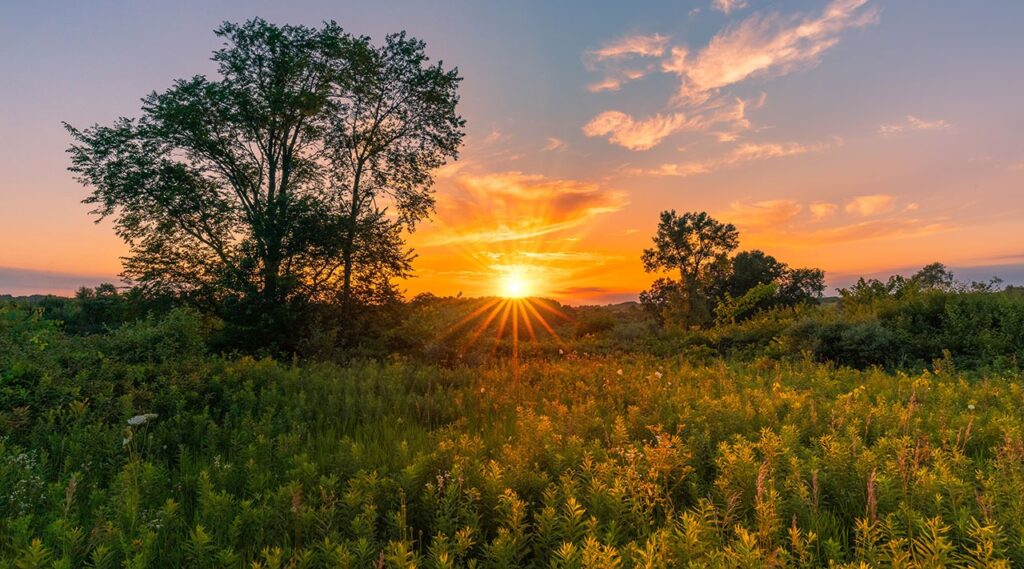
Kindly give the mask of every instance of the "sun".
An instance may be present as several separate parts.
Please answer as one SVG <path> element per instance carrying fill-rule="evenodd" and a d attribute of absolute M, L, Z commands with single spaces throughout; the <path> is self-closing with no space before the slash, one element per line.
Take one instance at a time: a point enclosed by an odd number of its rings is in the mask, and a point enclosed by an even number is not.
<path fill-rule="evenodd" d="M 519 271 L 511 271 L 501 277 L 500 288 L 500 295 L 505 298 L 524 298 L 530 296 L 532 292 L 532 287 L 530 281 Z"/>

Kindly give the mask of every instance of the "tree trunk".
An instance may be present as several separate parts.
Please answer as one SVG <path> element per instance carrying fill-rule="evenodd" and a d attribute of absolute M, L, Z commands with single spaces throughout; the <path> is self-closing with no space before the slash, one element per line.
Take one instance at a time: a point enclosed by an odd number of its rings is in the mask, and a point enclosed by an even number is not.
<path fill-rule="evenodd" d="M 359 186 L 362 168 L 360 164 L 356 169 L 353 180 L 352 193 L 352 200 L 350 211 L 349 226 L 342 252 L 343 268 L 342 311 L 345 316 L 350 315 L 351 305 L 351 285 L 353 269 L 353 252 L 357 227 L 359 207 Z"/>

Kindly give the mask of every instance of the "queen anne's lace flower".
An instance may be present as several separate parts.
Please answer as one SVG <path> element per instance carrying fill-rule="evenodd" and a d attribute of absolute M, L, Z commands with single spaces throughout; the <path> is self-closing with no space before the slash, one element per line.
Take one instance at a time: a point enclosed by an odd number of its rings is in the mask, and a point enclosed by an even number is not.
<path fill-rule="evenodd" d="M 137 415 L 132 417 L 127 421 L 128 425 L 133 426 L 139 426 L 145 424 L 150 421 L 155 420 L 158 416 L 158 414 L 152 413 L 147 413 L 145 414 Z"/>

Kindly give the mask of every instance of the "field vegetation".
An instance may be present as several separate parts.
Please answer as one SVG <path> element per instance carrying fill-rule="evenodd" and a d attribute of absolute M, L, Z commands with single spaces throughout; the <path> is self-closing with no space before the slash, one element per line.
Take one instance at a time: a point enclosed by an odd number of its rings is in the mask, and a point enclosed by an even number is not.
<path fill-rule="evenodd" d="M 78 298 L 7 302 L 0 314 L 0 558 L 10 567 L 145 566 L 234 567 L 623 567 L 1012 566 L 1024 563 L 1024 390 L 1019 369 L 1022 300 L 1012 291 L 887 292 L 866 305 L 857 293 L 832 304 L 766 312 L 745 321 L 682 334 L 666 332 L 637 305 L 560 309 L 567 318 L 550 318 L 558 335 L 521 343 L 517 370 L 512 367 L 510 339 L 489 328 L 470 344 L 473 329 L 450 326 L 485 300 L 421 298 L 404 306 L 404 321 L 374 349 L 389 347 L 392 355 L 336 361 L 214 354 L 210 346 L 223 331 L 216 321 L 185 308 L 116 323 L 112 315 L 133 313 L 131 299 L 115 292 L 82 292 Z M 451 331 L 434 342 L 410 342 L 430 329 Z M 868 354 L 843 366 L 829 361 L 838 353 Z M 877 349 L 872 338 L 885 338 L 895 351 Z"/>

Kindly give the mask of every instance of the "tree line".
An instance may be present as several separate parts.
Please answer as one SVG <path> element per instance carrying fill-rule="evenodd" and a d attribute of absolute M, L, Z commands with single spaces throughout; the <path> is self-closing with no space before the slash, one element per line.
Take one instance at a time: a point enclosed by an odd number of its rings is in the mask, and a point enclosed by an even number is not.
<path fill-rule="evenodd" d="M 760 250 L 743 251 L 731 256 L 738 247 L 739 233 L 734 225 L 717 221 L 705 212 L 687 212 L 680 215 L 672 210 L 661 213 L 652 248 L 644 250 L 641 258 L 647 272 L 678 272 L 678 278 L 660 277 L 645 291 L 640 294 L 640 302 L 658 322 L 669 328 L 686 329 L 742 320 L 760 311 L 779 306 L 794 306 L 814 301 L 821 297 L 825 289 L 824 271 L 816 268 L 792 268 Z"/>

